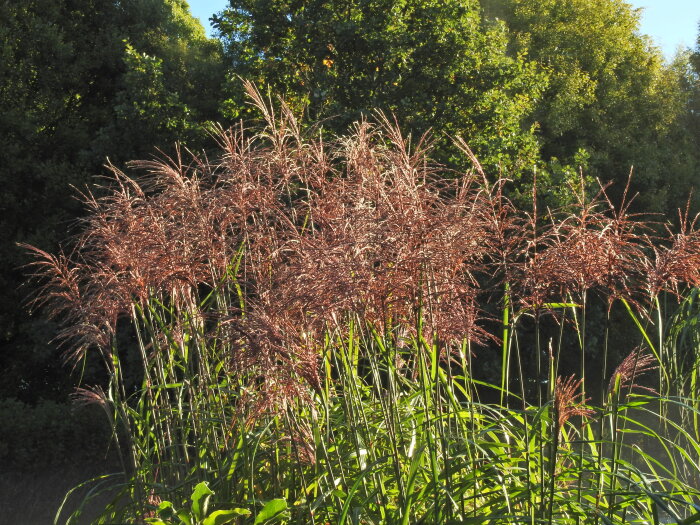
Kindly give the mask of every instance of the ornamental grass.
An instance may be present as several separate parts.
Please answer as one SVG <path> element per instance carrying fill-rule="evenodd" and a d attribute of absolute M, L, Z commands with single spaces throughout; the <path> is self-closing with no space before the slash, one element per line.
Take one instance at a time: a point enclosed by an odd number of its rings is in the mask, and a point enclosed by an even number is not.
<path fill-rule="evenodd" d="M 75 398 L 104 407 L 123 471 L 88 482 L 89 498 L 110 490 L 114 501 L 105 508 L 100 523 L 297 523 L 301 524 L 526 523 L 699 523 L 700 502 L 697 295 L 700 280 L 700 233 L 685 211 L 678 229 L 630 212 L 633 195 L 614 206 L 603 184 L 592 193 L 583 180 L 572 181 L 572 205 L 560 210 L 538 209 L 536 192 L 529 212 L 518 209 L 508 198 L 511 181 L 486 175 L 463 139 L 454 141 L 474 167 L 465 173 L 454 173 L 430 162 L 431 137 L 414 140 L 383 114 L 356 123 L 346 136 L 328 140 L 318 127 L 303 127 L 284 103 L 273 104 L 247 84 L 249 95 L 265 119 L 261 132 L 239 127 L 212 131 L 220 152 L 208 157 L 178 148 L 172 157 L 131 163 L 129 175 L 113 166 L 99 196 L 83 195 L 88 209 L 79 234 L 57 255 L 34 249 L 33 276 L 42 284 L 32 303 L 63 323 L 60 338 L 72 363 L 98 355 L 109 380 L 103 385 L 82 385 Z M 69 516 L 60 509 L 55 522 L 78 522 L 80 510 Z M 623 324 L 627 348 L 610 348 Z M 134 352 L 137 371 L 126 371 L 127 352 Z"/>

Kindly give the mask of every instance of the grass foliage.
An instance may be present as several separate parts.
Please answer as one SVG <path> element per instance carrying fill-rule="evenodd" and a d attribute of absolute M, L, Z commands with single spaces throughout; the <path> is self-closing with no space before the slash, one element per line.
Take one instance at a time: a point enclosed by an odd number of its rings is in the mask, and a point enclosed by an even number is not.
<path fill-rule="evenodd" d="M 284 104 L 278 111 L 249 85 L 249 94 L 266 119 L 265 130 L 253 134 L 242 128 L 215 132 L 222 154 L 215 161 L 183 151 L 166 160 L 133 163 L 143 174 L 136 180 L 115 169 L 105 197 L 85 196 L 90 209 L 82 232 L 68 252 L 53 256 L 36 250 L 35 275 L 45 283 L 35 302 L 63 321 L 69 358 L 79 360 L 96 351 L 110 376 L 108 385 L 81 388 L 76 395 L 103 407 L 122 455 L 123 474 L 93 481 L 91 495 L 118 488 L 120 493 L 104 511 L 102 523 L 411 523 L 700 523 L 700 449 L 697 346 L 698 292 L 691 292 L 667 329 L 662 304 L 700 282 L 700 234 L 683 214 L 677 231 L 629 214 L 629 200 L 614 208 L 603 188 L 590 200 L 583 181 L 570 189 L 577 201 L 565 210 L 538 210 L 536 193 L 529 214 L 516 209 L 507 198 L 508 180 L 490 180 L 462 140 L 456 142 L 475 165 L 472 173 L 446 173 L 429 162 L 429 138 L 413 143 L 386 117 L 356 124 L 351 135 L 329 142 L 314 128 L 304 132 Z M 627 349 L 607 348 L 616 327 L 610 312 L 617 307 L 637 327 Z M 138 347 L 141 384 L 133 389 L 125 382 L 124 345 Z M 589 333 L 593 298 L 605 305 L 595 344 Z M 487 383 L 474 369 L 487 355 L 498 375 Z M 80 519 L 58 511 L 57 521 Z"/>

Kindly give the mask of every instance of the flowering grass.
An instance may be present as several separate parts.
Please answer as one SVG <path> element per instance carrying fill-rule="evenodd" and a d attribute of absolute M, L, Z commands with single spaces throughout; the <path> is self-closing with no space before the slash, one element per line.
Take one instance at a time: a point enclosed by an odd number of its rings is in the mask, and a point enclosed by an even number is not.
<path fill-rule="evenodd" d="M 265 130 L 254 134 L 243 128 L 215 131 L 222 154 L 214 161 L 179 149 L 173 158 L 133 163 L 140 176 L 131 177 L 114 168 L 103 197 L 85 196 L 89 210 L 82 232 L 65 252 L 54 256 L 36 249 L 35 276 L 44 284 L 33 303 L 62 321 L 68 359 L 81 361 L 90 351 L 100 355 L 110 379 L 107 385 L 82 387 L 75 396 L 103 407 L 122 455 L 123 473 L 96 482 L 94 491 L 122 489 L 103 514 L 102 523 L 626 523 L 700 523 L 698 400 L 693 294 L 666 329 L 661 303 L 700 283 L 700 234 L 685 213 L 679 230 L 629 214 L 629 198 L 615 208 L 603 188 L 590 200 L 583 181 L 572 181 L 575 204 L 563 210 L 538 210 L 536 193 L 530 213 L 519 211 L 507 198 L 509 181 L 487 177 L 464 141 L 456 140 L 475 168 L 466 174 L 446 173 L 429 161 L 430 137 L 411 142 L 387 117 L 357 123 L 348 136 L 324 142 L 318 129 L 303 130 L 284 103 L 278 111 L 249 85 L 249 95 L 265 117 Z M 626 313 L 639 339 L 613 355 L 628 355 L 615 369 L 608 348 L 614 307 Z M 141 383 L 136 389 L 126 386 L 120 333 L 128 328 L 140 356 Z M 588 318 L 593 300 L 604 303 L 604 334 L 591 344 Z M 488 384 L 473 371 L 498 348 L 497 377 Z M 567 336 L 578 349 L 575 374 L 563 370 L 562 349 Z M 589 405 L 591 391 L 600 391 L 600 403 Z M 58 513 L 55 521 L 80 519 Z M 591 352 L 601 355 L 591 369 Z"/>

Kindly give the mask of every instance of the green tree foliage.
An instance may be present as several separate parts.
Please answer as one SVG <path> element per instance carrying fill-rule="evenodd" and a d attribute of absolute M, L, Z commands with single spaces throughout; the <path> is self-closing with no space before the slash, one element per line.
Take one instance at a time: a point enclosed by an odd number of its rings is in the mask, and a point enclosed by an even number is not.
<path fill-rule="evenodd" d="M 691 139 L 696 147 L 700 142 L 700 30 L 696 43 L 695 50 L 684 55 L 688 62 L 682 65 L 687 66 L 686 73 L 683 77 L 685 81 L 684 85 L 689 95 L 688 109 L 686 113 L 687 125 Z"/>
<path fill-rule="evenodd" d="M 42 328 L 24 316 L 20 303 L 28 290 L 17 290 L 23 277 L 19 267 L 26 262 L 17 242 L 31 242 L 50 249 L 56 241 L 65 237 L 70 223 L 81 213 L 70 185 L 81 188 L 102 170 L 106 157 L 118 163 L 150 154 L 154 147 L 168 148 L 176 139 L 197 147 L 205 121 L 219 118 L 216 109 L 222 69 L 219 42 L 207 38 L 199 22 L 190 16 L 185 0 L 28 0 L 0 3 L 0 136 L 3 140 L 3 161 L 0 167 L 0 286 L 4 292 L 0 302 L 0 362 L 5 378 L 0 393 L 15 394 L 19 388 L 36 395 L 56 387 L 49 369 L 55 350 L 46 343 L 51 327 Z"/>
<path fill-rule="evenodd" d="M 325 125 L 340 131 L 360 115 L 376 108 L 395 114 L 402 125 L 418 134 L 432 128 L 443 134 L 463 135 L 488 167 L 519 171 L 536 157 L 537 147 L 532 130 L 522 123 L 534 110 L 544 85 L 535 65 L 519 55 L 508 55 L 508 34 L 502 23 L 483 24 L 479 4 L 473 0 L 342 0 L 301 2 L 293 0 L 231 0 L 229 7 L 215 18 L 215 24 L 222 38 L 234 72 L 285 96 L 292 105 L 306 107 L 312 120 L 331 117 Z M 230 87 L 229 114 L 236 116 L 240 106 L 240 81 L 235 77 Z M 439 151 L 440 159 L 449 161 L 449 140 L 443 140 Z"/>
<path fill-rule="evenodd" d="M 641 192 L 637 203 L 640 209 L 659 211 L 673 210 L 687 195 L 690 185 L 698 180 L 697 160 L 685 128 L 684 119 L 687 111 L 688 91 L 683 87 L 687 70 L 682 61 L 667 65 L 658 49 L 653 46 L 648 38 L 639 34 L 639 12 L 623 0 L 487 0 L 488 14 L 505 19 L 512 34 L 514 53 L 527 54 L 549 74 L 549 85 L 534 115 L 539 124 L 543 160 L 547 162 L 550 176 L 567 166 L 570 174 L 583 162 L 588 173 L 604 180 L 617 180 L 616 188 L 622 188 L 632 166 L 634 166 L 633 188 Z"/>

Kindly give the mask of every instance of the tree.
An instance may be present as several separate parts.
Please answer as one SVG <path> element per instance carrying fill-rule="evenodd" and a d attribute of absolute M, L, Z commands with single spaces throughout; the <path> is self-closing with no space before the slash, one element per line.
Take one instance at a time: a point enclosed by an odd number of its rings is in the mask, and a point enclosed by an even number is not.
<path fill-rule="evenodd" d="M 0 395 L 14 395 L 24 389 L 26 399 L 49 394 L 61 385 L 51 383 L 56 351 L 47 341 L 51 336 L 51 327 L 44 327 L 24 314 L 21 304 L 29 289 L 17 290 L 24 277 L 20 268 L 27 261 L 17 242 L 28 242 L 49 249 L 66 236 L 71 222 L 81 214 L 70 185 L 82 188 L 100 171 L 107 157 L 117 163 L 149 155 L 155 147 L 167 148 L 178 138 L 196 148 L 202 139 L 204 122 L 218 118 L 218 91 L 222 75 L 219 42 L 207 39 L 200 24 L 190 16 L 184 0 L 29 0 L 0 3 L 0 113 L 0 132 L 4 147 L 4 161 L 0 167 L 0 284 L 5 292 L 0 300 L 0 362 L 4 376 Z"/>
<path fill-rule="evenodd" d="M 686 125 L 691 140 L 697 151 L 697 145 L 700 144 L 700 30 L 694 50 L 690 50 L 680 55 L 688 61 L 682 63 L 683 73 L 682 77 L 684 81 L 683 84 L 688 95 L 688 108 L 686 114 Z"/>
<path fill-rule="evenodd" d="M 650 39 L 639 34 L 639 12 L 622 0 L 487 0 L 487 14 L 504 18 L 511 32 L 514 54 L 526 54 L 549 73 L 550 82 L 534 114 L 539 130 L 545 168 L 551 177 L 558 167 L 570 165 L 569 173 L 574 173 L 580 162 L 587 162 L 586 171 L 592 176 L 619 182 L 615 186 L 621 190 L 632 166 L 634 166 L 633 189 L 640 192 L 637 204 L 639 209 L 658 211 L 672 210 L 697 176 L 696 170 L 688 160 L 692 147 L 685 138 L 682 123 L 686 110 L 686 94 L 683 88 L 682 66 L 665 64 L 659 50 L 652 45 Z"/>
<path fill-rule="evenodd" d="M 358 118 L 375 109 L 393 113 L 404 128 L 419 134 L 431 128 L 439 131 L 438 158 L 450 162 L 450 142 L 443 134 L 464 136 L 488 168 L 520 171 L 536 157 L 537 149 L 532 130 L 522 122 L 533 110 L 545 82 L 533 64 L 521 56 L 507 54 L 508 35 L 502 23 L 482 24 L 479 3 L 472 0 L 423 0 L 410 2 L 403 0 L 300 1 L 296 0 L 231 0 L 228 8 L 215 17 L 215 24 L 223 40 L 232 71 L 285 96 L 292 105 L 305 108 L 312 120 L 330 118 L 324 125 L 339 131 Z M 232 116 L 242 107 L 238 79 L 230 87 Z"/>

